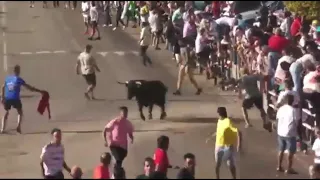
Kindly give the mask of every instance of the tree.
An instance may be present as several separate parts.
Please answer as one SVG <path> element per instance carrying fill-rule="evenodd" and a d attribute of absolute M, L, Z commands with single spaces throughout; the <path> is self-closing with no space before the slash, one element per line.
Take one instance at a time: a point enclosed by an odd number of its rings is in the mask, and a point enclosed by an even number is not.
<path fill-rule="evenodd" d="M 302 16 L 307 16 L 305 17 L 309 20 L 314 19 L 318 19 L 320 16 L 320 10 L 319 12 L 320 6 L 320 1 L 283 1 L 286 7 L 290 12 L 297 13 Z"/>

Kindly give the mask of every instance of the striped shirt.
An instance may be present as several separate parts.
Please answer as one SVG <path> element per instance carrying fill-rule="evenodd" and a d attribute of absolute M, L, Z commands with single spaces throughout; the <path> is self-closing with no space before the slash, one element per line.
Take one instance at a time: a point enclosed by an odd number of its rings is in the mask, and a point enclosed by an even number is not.
<path fill-rule="evenodd" d="M 50 144 L 45 145 L 42 149 L 42 152 L 40 156 L 43 162 L 44 174 L 47 176 L 51 176 L 55 175 L 63 170 L 64 158 L 64 146 L 62 145 L 55 145 L 50 143 Z"/>

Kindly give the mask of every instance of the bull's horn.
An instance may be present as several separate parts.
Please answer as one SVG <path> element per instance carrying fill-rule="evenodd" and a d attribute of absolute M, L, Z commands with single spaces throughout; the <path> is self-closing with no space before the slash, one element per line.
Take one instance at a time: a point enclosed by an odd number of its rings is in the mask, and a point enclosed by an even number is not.
<path fill-rule="evenodd" d="M 128 84 L 128 82 L 127 81 L 123 83 L 124 82 L 121 82 L 117 81 L 118 84 Z"/>
<path fill-rule="evenodd" d="M 137 86 L 138 85 L 139 85 L 143 84 L 139 81 L 136 81 Z"/>

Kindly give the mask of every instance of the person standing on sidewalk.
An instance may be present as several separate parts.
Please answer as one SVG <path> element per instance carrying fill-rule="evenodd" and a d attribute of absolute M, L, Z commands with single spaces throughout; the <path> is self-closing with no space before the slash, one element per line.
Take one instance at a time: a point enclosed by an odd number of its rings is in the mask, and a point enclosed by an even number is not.
<path fill-rule="evenodd" d="M 128 119 L 128 108 L 125 106 L 119 107 L 120 111 L 120 115 L 116 118 L 110 121 L 105 127 L 103 132 L 103 136 L 105 144 L 106 147 L 110 146 L 110 149 L 111 153 L 116 161 L 115 167 L 113 168 L 122 168 L 122 164 L 127 155 L 128 151 L 128 135 L 131 140 L 131 143 L 133 143 L 134 137 L 133 138 L 133 133 L 134 129 L 132 124 Z"/>
<path fill-rule="evenodd" d="M 123 18 L 121 18 L 124 6 L 124 2 L 122 1 L 120 1 L 117 6 L 116 9 L 116 25 L 113 29 L 113 31 L 115 31 L 119 25 L 119 21 L 122 25 L 124 30 L 126 28 L 125 24 L 122 19 Z"/>
<path fill-rule="evenodd" d="M 105 16 L 105 25 L 104 23 L 103 27 L 107 27 L 107 26 L 111 27 L 112 25 L 112 19 L 110 13 L 111 15 L 111 2 L 109 1 L 103 1 L 103 4 Z"/>
<path fill-rule="evenodd" d="M 297 132 L 299 121 L 298 117 L 296 116 L 297 112 L 296 108 L 293 107 L 295 99 L 293 95 L 289 94 L 286 96 L 287 100 L 287 104 L 280 107 L 277 112 L 276 118 L 278 122 L 277 126 L 278 142 L 279 153 L 278 156 L 278 164 L 277 171 L 282 172 L 285 170 L 282 167 L 282 162 L 285 151 L 286 150 L 288 150 L 288 161 L 287 170 L 284 171 L 288 174 L 296 174 L 295 170 L 292 168 L 294 156 L 296 152 L 297 146 L 297 142 L 298 132 Z"/>
<path fill-rule="evenodd" d="M 97 36 L 96 40 L 100 40 L 101 39 L 100 32 L 98 27 L 99 19 L 99 13 L 97 9 L 96 5 L 94 1 L 91 2 L 90 13 L 90 18 L 92 30 L 92 32 L 91 36 L 87 39 L 92 40 L 93 40 L 93 38 L 96 32 L 97 32 L 98 36 Z"/>
<path fill-rule="evenodd" d="M 143 22 L 142 24 L 142 28 L 141 30 L 139 43 L 140 45 L 140 54 L 142 57 L 143 62 L 144 66 L 147 66 L 147 62 L 150 66 L 152 63 L 152 62 L 147 54 L 147 50 L 150 44 L 150 37 L 151 39 L 150 29 L 147 22 Z"/>
<path fill-rule="evenodd" d="M 52 137 L 52 141 L 50 143 L 46 145 L 42 148 L 42 152 L 40 156 L 41 161 L 40 163 L 43 177 L 46 179 L 64 179 L 63 169 L 65 169 L 70 175 L 71 171 L 71 170 L 65 161 L 65 153 L 64 155 L 65 150 L 64 147 L 61 142 L 62 138 L 62 133 L 60 129 L 56 128 L 54 128 L 51 132 Z"/>
<path fill-rule="evenodd" d="M 96 76 L 95 71 L 101 72 L 97 64 L 95 59 L 91 54 L 92 46 L 90 45 L 86 45 L 85 50 L 84 52 L 80 53 L 79 57 L 78 55 L 78 60 L 76 66 L 76 73 L 79 74 L 79 68 L 81 71 L 81 73 L 88 85 L 87 91 L 84 93 L 85 97 L 89 100 L 91 99 L 95 99 L 94 94 L 94 90 L 96 86 Z M 91 94 L 91 98 L 90 96 Z"/>
<path fill-rule="evenodd" d="M 16 129 L 18 133 L 21 133 L 21 125 L 23 117 L 23 108 L 22 103 L 20 98 L 20 94 L 21 86 L 22 86 L 29 90 L 29 91 L 41 93 L 44 92 L 26 83 L 20 76 L 20 71 L 21 69 L 19 65 L 15 65 L 13 69 L 13 75 L 10 75 L 6 76 L 5 81 L 2 87 L 1 98 L 2 103 L 5 111 L 4 115 L 2 119 L 2 124 L 1 128 L 0 133 L 4 133 L 6 127 L 7 121 L 11 107 L 15 108 L 17 110 L 18 114 L 18 120 L 17 127 Z"/>
<path fill-rule="evenodd" d="M 89 34 L 90 16 L 89 17 L 90 9 L 90 5 L 89 1 L 82 1 L 81 7 L 82 9 L 82 13 L 85 27 L 85 31 L 84 34 Z"/>

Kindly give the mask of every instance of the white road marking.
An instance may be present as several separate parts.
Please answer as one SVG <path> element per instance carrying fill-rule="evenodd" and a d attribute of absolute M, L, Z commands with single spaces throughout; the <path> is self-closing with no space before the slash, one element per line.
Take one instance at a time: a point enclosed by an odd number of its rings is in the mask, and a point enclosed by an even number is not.
<path fill-rule="evenodd" d="M 116 52 L 112 52 L 120 56 L 124 56 L 125 54 L 125 52 L 121 51 L 114 51 Z"/>
<path fill-rule="evenodd" d="M 60 50 L 56 51 L 54 51 L 52 52 L 56 54 L 61 53 L 66 53 L 66 51 Z"/>
<path fill-rule="evenodd" d="M 107 57 L 105 56 L 109 53 L 107 52 L 97 52 L 97 54 L 99 54 L 104 57 Z"/>
<path fill-rule="evenodd" d="M 139 54 L 139 52 L 137 51 L 131 51 L 134 55 L 138 56 Z"/>
<path fill-rule="evenodd" d="M 6 34 L 4 30 L 3 30 L 2 34 L 3 38 L 3 65 L 4 71 L 7 71 L 8 69 L 8 64 L 7 47 Z M 2 8 L 1 6 L 2 13 L 5 13 L 6 12 L 6 8 L 5 1 L 1 1 L 1 4 Z M 6 26 L 6 15 L 4 15 L 1 21 L 2 27 L 5 28 Z"/>
<path fill-rule="evenodd" d="M 18 54 L 23 55 L 30 55 L 34 53 L 30 52 L 21 52 Z"/>
<path fill-rule="evenodd" d="M 30 52 L 26 52 L 28 51 L 15 53 L 13 54 L 26 55 L 37 55 L 46 54 L 50 55 L 55 54 L 64 54 L 72 52 L 70 51 L 60 50 L 57 50 L 53 51 L 44 51 Z M 104 52 L 96 52 L 96 54 L 98 54 L 104 57 L 106 57 L 108 55 L 113 53 L 119 56 L 123 56 L 127 54 L 131 55 L 133 54 L 137 56 L 139 55 L 139 52 L 135 51 L 106 51 Z"/>
<path fill-rule="evenodd" d="M 50 54 L 52 52 L 48 51 L 37 51 L 39 52 L 35 52 L 35 54 Z"/>

